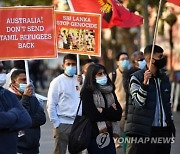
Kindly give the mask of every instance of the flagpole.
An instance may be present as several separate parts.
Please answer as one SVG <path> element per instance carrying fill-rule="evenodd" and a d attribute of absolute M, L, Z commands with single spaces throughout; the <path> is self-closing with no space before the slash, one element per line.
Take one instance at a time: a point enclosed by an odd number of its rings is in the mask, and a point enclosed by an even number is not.
<path fill-rule="evenodd" d="M 73 6 L 71 2 L 71 0 L 67 0 L 69 6 L 71 11 L 74 12 L 75 12 Z"/>
<path fill-rule="evenodd" d="M 87 56 L 89 57 L 87 58 L 92 59 L 90 55 Z"/>
<path fill-rule="evenodd" d="M 29 72 L 28 61 L 27 60 L 24 60 L 25 64 L 26 77 L 27 83 L 28 85 L 30 82 Z"/>
<path fill-rule="evenodd" d="M 162 0 L 160 0 L 159 3 L 158 14 L 157 15 L 155 29 L 153 40 L 152 48 L 150 62 L 149 71 L 151 68 L 153 55 L 154 53 L 154 48 L 156 41 L 156 39 L 158 31 L 158 23 L 159 21 L 161 8 L 162 4 Z"/>

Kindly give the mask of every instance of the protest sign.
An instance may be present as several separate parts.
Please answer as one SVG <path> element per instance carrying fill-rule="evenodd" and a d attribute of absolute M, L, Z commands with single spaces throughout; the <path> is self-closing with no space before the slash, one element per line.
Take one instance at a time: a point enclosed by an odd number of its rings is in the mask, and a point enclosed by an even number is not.
<path fill-rule="evenodd" d="M 0 15 L 1 13 L 0 20 L 0 58 L 1 60 L 20 59 L 32 59 L 37 58 L 35 59 L 46 58 L 54 58 L 57 56 L 55 42 L 54 8 L 52 7 L 3 7 L 1 8 L 0 9 Z"/>
<path fill-rule="evenodd" d="M 101 15 L 99 14 L 90 13 L 70 12 L 63 12 L 55 11 L 56 21 L 56 30 L 57 48 L 58 52 L 62 52 L 69 53 L 85 55 L 101 56 Z"/>

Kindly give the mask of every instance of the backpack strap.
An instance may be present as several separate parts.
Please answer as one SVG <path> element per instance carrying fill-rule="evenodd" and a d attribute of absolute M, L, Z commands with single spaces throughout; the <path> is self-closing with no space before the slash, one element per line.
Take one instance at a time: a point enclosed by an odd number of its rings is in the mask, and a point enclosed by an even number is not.
<path fill-rule="evenodd" d="M 112 82 L 115 83 L 117 72 L 116 74 L 116 70 L 112 72 Z"/>
<path fill-rule="evenodd" d="M 82 102 L 81 98 L 80 100 L 76 114 L 76 116 L 77 116 Z"/>

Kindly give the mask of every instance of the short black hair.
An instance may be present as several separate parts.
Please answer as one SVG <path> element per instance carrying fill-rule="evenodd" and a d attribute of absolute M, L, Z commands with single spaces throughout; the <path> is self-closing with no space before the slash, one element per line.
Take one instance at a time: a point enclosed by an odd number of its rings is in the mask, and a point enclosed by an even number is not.
<path fill-rule="evenodd" d="M 0 61 L 0 73 L 4 71 L 2 70 L 6 70 L 5 69 L 4 61 Z"/>
<path fill-rule="evenodd" d="M 82 65 L 86 65 L 86 64 L 94 62 L 94 60 L 92 59 L 85 59 L 84 61 L 83 59 Z"/>
<path fill-rule="evenodd" d="M 18 69 L 25 69 L 25 64 L 24 60 L 17 60 L 15 61 L 14 62 L 14 67 Z"/>
<path fill-rule="evenodd" d="M 128 56 L 129 57 L 127 53 L 125 52 L 120 52 L 116 57 L 116 61 L 119 61 L 120 56 L 124 54 Z"/>
<path fill-rule="evenodd" d="M 14 81 L 21 73 L 25 73 L 26 74 L 25 70 L 21 69 L 16 69 L 18 70 L 14 70 L 11 75 L 11 81 Z"/>
<path fill-rule="evenodd" d="M 150 45 L 146 46 L 146 48 L 144 50 L 144 55 L 151 54 L 152 50 L 152 45 Z M 160 46 L 156 45 L 154 47 L 154 51 L 152 52 L 157 53 L 163 53 L 164 51 Z"/>
<path fill-rule="evenodd" d="M 76 61 L 76 56 L 73 54 L 68 54 L 64 56 L 63 63 L 65 63 L 65 60 L 69 59 L 72 60 Z"/>

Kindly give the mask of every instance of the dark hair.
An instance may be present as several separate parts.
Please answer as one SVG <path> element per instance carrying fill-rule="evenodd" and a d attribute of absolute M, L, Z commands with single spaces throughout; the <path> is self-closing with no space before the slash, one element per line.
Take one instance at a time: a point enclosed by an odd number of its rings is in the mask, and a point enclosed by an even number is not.
<path fill-rule="evenodd" d="M 90 88 L 92 91 L 98 89 L 99 87 L 97 83 L 96 82 L 95 76 L 98 72 L 99 70 L 103 69 L 107 75 L 108 80 L 107 84 L 112 85 L 113 85 L 113 84 L 110 79 L 104 66 L 100 64 L 91 64 L 88 68 L 85 76 L 85 80 L 82 88 L 81 93 L 82 94 L 85 88 Z"/>
<path fill-rule="evenodd" d="M 63 63 L 65 63 L 65 60 L 69 59 L 72 60 L 76 61 L 76 56 L 73 54 L 68 54 L 64 56 Z"/>
<path fill-rule="evenodd" d="M 82 63 L 82 65 L 86 65 L 86 64 L 94 62 L 93 59 L 85 59 Z"/>
<path fill-rule="evenodd" d="M 128 56 L 129 57 L 127 53 L 125 52 L 120 52 L 116 57 L 116 61 L 119 61 L 120 56 L 124 54 Z"/>
<path fill-rule="evenodd" d="M 0 61 L 0 73 L 4 72 L 2 71 L 5 70 L 5 68 L 4 61 Z"/>
<path fill-rule="evenodd" d="M 26 74 L 25 70 L 21 69 L 19 69 L 14 71 L 13 71 L 11 75 L 11 81 L 13 81 L 22 73 Z"/>
<path fill-rule="evenodd" d="M 14 67 L 18 69 L 25 69 L 25 64 L 24 60 L 17 60 L 12 63 L 14 63 Z"/>
<path fill-rule="evenodd" d="M 152 50 L 152 45 L 150 45 L 146 46 L 146 48 L 144 50 L 144 55 L 151 54 Z M 154 53 L 163 53 L 164 51 L 160 46 L 156 45 L 154 47 Z"/>
<path fill-rule="evenodd" d="M 136 51 L 132 53 L 131 58 L 131 62 L 135 62 L 136 58 L 138 55 L 142 55 L 143 57 L 143 52 L 139 51 Z"/>

